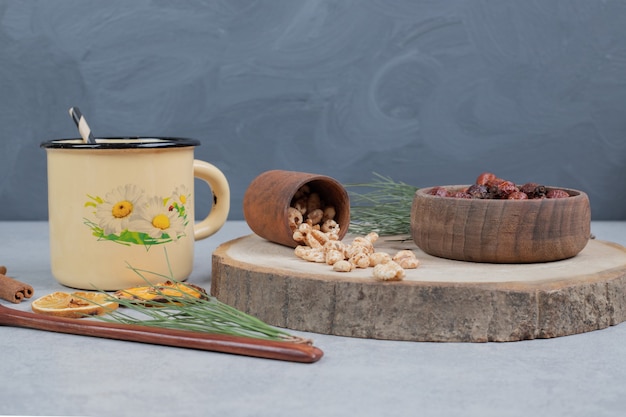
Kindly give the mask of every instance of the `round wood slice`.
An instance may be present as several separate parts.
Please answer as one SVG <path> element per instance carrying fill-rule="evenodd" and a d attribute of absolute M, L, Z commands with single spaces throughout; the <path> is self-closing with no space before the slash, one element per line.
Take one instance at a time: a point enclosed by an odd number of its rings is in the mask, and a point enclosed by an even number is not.
<path fill-rule="evenodd" d="M 291 248 L 272 243 L 252 234 L 224 243 L 213 253 L 211 291 L 218 299 L 277 327 L 324 334 L 393 340 L 455 342 L 517 341 L 527 339 L 556 337 L 602 329 L 626 321 L 626 248 L 614 243 L 591 240 L 577 256 L 566 260 L 531 264 L 488 264 L 449 260 L 430 256 L 418 249 L 412 241 L 395 238 L 378 239 L 375 250 L 393 254 L 402 249 L 413 249 L 421 263 L 418 269 L 408 270 L 404 281 L 380 282 L 373 279 L 372 268 L 354 270 L 348 273 L 333 272 L 329 265 L 308 262 L 297 258 Z M 351 242 L 350 235 L 344 241 Z"/>

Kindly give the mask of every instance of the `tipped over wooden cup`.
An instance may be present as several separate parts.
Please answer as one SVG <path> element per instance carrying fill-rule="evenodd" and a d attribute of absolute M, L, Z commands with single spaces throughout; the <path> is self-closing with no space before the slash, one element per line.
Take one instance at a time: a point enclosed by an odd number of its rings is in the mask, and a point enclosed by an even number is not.
<path fill-rule="evenodd" d="M 297 194 L 305 189 L 311 194 L 317 194 L 322 208 L 332 207 L 334 211 L 334 220 L 339 226 L 338 238 L 342 239 L 348 231 L 350 219 L 350 207 L 348 194 L 344 187 L 336 180 L 328 176 L 309 173 L 280 170 L 271 170 L 263 173 L 254 179 L 246 190 L 243 200 L 243 212 L 245 220 L 254 233 L 272 242 L 295 248 L 299 244 L 293 239 L 294 225 L 290 223 L 290 210 L 295 204 L 298 199 Z M 306 221 L 308 213 L 304 212 L 302 221 Z"/>

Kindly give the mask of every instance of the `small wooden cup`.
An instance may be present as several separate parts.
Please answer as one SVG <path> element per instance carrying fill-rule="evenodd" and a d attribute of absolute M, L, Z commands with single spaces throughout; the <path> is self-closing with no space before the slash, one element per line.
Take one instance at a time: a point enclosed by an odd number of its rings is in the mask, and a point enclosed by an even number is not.
<path fill-rule="evenodd" d="M 243 200 L 243 212 L 245 220 L 254 233 L 272 242 L 295 248 L 298 244 L 293 238 L 293 232 L 289 226 L 288 215 L 288 210 L 297 191 L 305 184 L 309 186 L 312 192 L 318 193 L 322 202 L 327 206 L 334 206 L 336 211 L 335 221 L 339 224 L 340 228 L 339 238 L 342 239 L 348 231 L 350 220 L 350 206 L 348 193 L 340 183 L 331 177 L 316 174 L 281 170 L 271 170 L 263 173 L 254 179 L 246 190 Z"/>
<path fill-rule="evenodd" d="M 494 263 L 529 263 L 555 261 L 573 257 L 585 247 L 590 237 L 590 205 L 587 195 L 581 191 L 560 188 L 571 194 L 568 198 L 518 200 L 472 199 L 433 196 L 429 194 L 432 187 L 417 190 L 413 201 L 411 213 L 411 229 L 413 240 L 420 249 L 431 255 L 455 260 Z M 465 189 L 469 186 L 444 186 L 451 191 Z"/>

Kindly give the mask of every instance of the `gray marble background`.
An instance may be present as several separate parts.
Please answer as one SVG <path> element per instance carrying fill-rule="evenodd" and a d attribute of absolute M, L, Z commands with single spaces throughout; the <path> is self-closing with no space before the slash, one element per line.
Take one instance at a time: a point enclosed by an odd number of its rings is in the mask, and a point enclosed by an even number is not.
<path fill-rule="evenodd" d="M 202 140 L 195 155 L 216 165 L 228 176 L 232 192 L 230 219 L 242 219 L 241 200 L 250 181 L 266 169 L 286 169 L 327 174 L 345 183 L 369 181 L 375 172 L 418 186 L 470 183 L 483 170 L 517 182 L 533 181 L 585 190 L 590 196 L 594 220 L 626 219 L 626 0 L 595 0 L 276 0 L 258 1 L 74 0 L 36 1 L 0 0 L 0 220 L 47 219 L 46 154 L 38 145 L 44 140 L 78 136 L 67 109 L 79 105 L 97 136 L 141 135 L 184 136 Z M 199 188 L 197 199 L 208 198 L 208 190 Z"/>

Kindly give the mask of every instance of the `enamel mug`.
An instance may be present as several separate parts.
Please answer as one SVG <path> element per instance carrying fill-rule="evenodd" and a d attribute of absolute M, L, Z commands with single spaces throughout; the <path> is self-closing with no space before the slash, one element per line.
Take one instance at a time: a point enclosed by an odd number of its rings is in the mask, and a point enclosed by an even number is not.
<path fill-rule="evenodd" d="M 194 159 L 194 148 L 201 143 L 195 139 L 138 137 L 134 138 L 98 138 L 94 144 L 86 143 L 79 139 L 64 139 L 48 141 L 41 144 L 47 153 L 48 199 L 51 266 L 53 276 L 60 283 L 73 288 L 110 291 L 165 281 L 170 278 L 183 281 L 190 275 L 193 265 L 195 241 L 209 237 L 218 231 L 226 221 L 230 206 L 230 192 L 227 180 L 221 171 L 210 163 Z M 203 180 L 211 187 L 213 198 L 208 216 L 196 223 L 194 219 L 194 177 Z"/>

